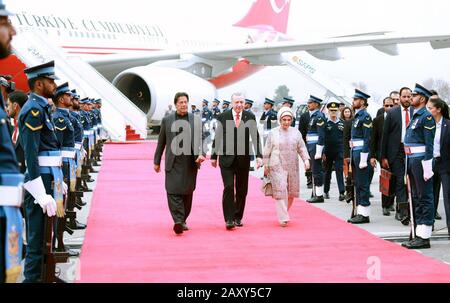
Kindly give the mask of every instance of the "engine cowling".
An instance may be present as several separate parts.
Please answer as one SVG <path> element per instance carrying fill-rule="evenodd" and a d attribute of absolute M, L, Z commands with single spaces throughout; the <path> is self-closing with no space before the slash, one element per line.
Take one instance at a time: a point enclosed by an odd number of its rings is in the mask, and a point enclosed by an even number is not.
<path fill-rule="evenodd" d="M 173 104 L 173 98 L 177 92 L 184 92 L 188 93 L 190 101 L 190 105 L 194 104 L 201 110 L 202 99 L 212 100 L 216 95 L 216 89 L 213 84 L 203 79 L 185 71 L 173 68 L 152 66 L 142 66 L 125 70 L 115 77 L 112 83 L 126 96 L 147 115 L 152 125 L 159 125 L 167 109 L 169 104 Z"/>

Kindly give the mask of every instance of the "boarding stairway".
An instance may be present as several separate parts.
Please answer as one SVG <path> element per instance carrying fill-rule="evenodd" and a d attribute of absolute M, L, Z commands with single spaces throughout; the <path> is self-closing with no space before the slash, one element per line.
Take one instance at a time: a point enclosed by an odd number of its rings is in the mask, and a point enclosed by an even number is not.
<path fill-rule="evenodd" d="M 63 50 L 56 46 L 51 44 L 39 31 L 33 30 L 21 33 L 14 38 L 13 43 L 13 50 L 15 54 L 25 65 L 29 67 L 50 61 L 55 59 L 56 73 L 60 80 L 57 80 L 58 85 L 68 81 L 71 88 L 76 88 L 78 93 L 81 97 L 102 98 L 102 122 L 103 128 L 107 130 L 109 137 L 112 141 L 121 142 L 129 140 L 136 140 L 147 137 L 147 115 L 142 111 L 90 65 L 78 57 L 72 55 L 68 56 Z M 130 134 L 136 134 L 131 137 Z"/>

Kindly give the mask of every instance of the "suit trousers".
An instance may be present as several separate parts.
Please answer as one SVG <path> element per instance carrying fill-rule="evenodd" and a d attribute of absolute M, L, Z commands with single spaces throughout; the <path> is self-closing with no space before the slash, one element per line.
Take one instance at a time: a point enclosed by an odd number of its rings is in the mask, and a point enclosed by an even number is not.
<path fill-rule="evenodd" d="M 354 175 L 355 191 L 356 198 L 357 204 L 365 207 L 370 206 L 370 179 L 371 167 L 369 163 L 364 169 L 359 168 L 361 150 L 352 150 L 352 162 Z"/>
<path fill-rule="evenodd" d="M 450 174 L 448 173 L 442 173 L 444 174 L 440 174 L 440 176 L 442 183 L 443 196 L 444 202 L 444 206 L 446 217 L 446 223 L 448 228 L 450 228 Z"/>
<path fill-rule="evenodd" d="M 223 212 L 225 221 L 241 220 L 243 217 L 248 189 L 249 169 L 248 167 L 239 167 L 237 158 L 236 156 L 231 167 L 220 167 L 224 187 L 222 201 Z"/>
<path fill-rule="evenodd" d="M 344 194 L 345 190 L 344 180 L 343 175 L 343 154 L 341 148 L 340 151 L 333 153 L 326 153 L 325 169 L 324 190 L 325 193 L 328 193 L 330 189 L 331 177 L 333 165 L 334 165 L 334 168 L 339 191 L 340 194 Z"/>
<path fill-rule="evenodd" d="M 168 203 L 170 212 L 173 219 L 174 223 L 185 223 L 191 211 L 192 206 L 193 194 L 180 195 L 178 194 L 167 194 Z"/>
<path fill-rule="evenodd" d="M 390 168 L 395 177 L 395 194 L 397 205 L 397 211 L 402 210 L 407 213 L 408 206 L 408 202 L 406 186 L 404 177 L 406 173 L 405 162 L 405 155 L 404 150 L 402 145 L 397 154 L 396 159 L 393 163 L 389 163 Z"/>

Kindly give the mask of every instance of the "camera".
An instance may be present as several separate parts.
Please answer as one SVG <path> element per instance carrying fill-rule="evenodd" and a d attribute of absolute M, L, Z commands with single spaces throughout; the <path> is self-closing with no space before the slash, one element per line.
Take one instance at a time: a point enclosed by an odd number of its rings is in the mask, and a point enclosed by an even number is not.
<path fill-rule="evenodd" d="M 16 87 L 15 82 L 11 81 L 9 81 L 13 78 L 9 75 L 0 75 L 0 86 L 5 88 L 6 93 L 8 94 L 14 91 L 15 91 Z"/>

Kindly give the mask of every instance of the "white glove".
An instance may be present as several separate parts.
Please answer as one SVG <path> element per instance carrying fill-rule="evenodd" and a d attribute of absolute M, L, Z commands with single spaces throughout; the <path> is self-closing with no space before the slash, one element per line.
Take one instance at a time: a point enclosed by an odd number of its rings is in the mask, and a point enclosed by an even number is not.
<path fill-rule="evenodd" d="M 63 180 L 62 185 L 62 191 L 63 195 L 67 195 L 68 190 L 68 186 L 67 185 Z"/>
<path fill-rule="evenodd" d="M 425 181 L 428 181 L 434 175 L 432 167 L 432 160 L 434 159 L 429 159 L 431 160 L 422 160 L 423 173 L 423 177 Z"/>
<path fill-rule="evenodd" d="M 309 160 L 305 160 L 304 163 L 305 170 L 309 170 L 310 168 L 310 161 Z"/>
<path fill-rule="evenodd" d="M 359 168 L 362 169 L 366 168 L 368 166 L 367 161 L 368 157 L 368 153 L 360 153 L 360 159 Z"/>
<path fill-rule="evenodd" d="M 316 150 L 315 157 L 313 157 L 317 160 L 322 158 L 322 154 L 324 147 L 325 146 L 317 145 L 316 146 Z"/>
<path fill-rule="evenodd" d="M 46 194 L 45 188 L 41 177 L 39 177 L 30 181 L 29 181 L 24 184 L 24 188 L 32 195 L 35 200 L 34 203 L 39 204 L 45 213 L 50 217 L 55 216 L 56 212 L 56 203 L 54 199 L 51 195 Z"/>

